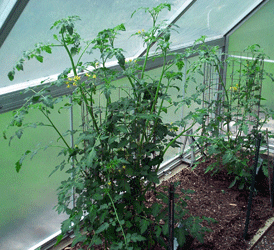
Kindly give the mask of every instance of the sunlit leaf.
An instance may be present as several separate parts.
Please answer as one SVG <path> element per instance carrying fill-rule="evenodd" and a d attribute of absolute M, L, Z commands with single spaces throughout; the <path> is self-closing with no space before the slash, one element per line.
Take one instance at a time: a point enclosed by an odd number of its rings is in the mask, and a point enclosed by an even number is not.
<path fill-rule="evenodd" d="M 102 224 L 95 232 L 97 234 L 98 234 L 104 231 L 109 227 L 109 223 L 106 222 Z"/>

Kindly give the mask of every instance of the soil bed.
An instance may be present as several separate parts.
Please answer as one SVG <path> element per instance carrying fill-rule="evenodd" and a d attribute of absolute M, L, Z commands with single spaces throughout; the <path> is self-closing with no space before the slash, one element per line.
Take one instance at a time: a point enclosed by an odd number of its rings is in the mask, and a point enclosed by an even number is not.
<path fill-rule="evenodd" d="M 239 249 L 243 250 L 248 249 L 248 242 L 267 219 L 273 216 L 273 211 L 271 207 L 268 186 L 268 182 L 266 178 L 259 180 L 260 187 L 257 195 L 253 197 L 252 207 L 248 232 L 248 238 L 246 242 L 243 238 L 249 193 L 247 190 L 240 190 L 236 187 L 228 188 L 233 179 L 233 177 L 223 173 L 213 176 L 209 174 L 204 174 L 204 170 L 209 162 L 205 162 L 198 165 L 193 171 L 189 168 L 185 168 L 180 172 L 166 181 L 163 181 L 161 185 L 156 188 L 160 191 L 171 182 L 175 182 L 180 181 L 181 183 L 176 189 L 176 193 L 184 195 L 180 191 L 182 188 L 186 190 L 190 189 L 196 192 L 193 194 L 189 194 L 191 200 L 187 201 L 188 205 L 187 208 L 193 216 L 204 216 L 213 218 L 219 222 L 215 224 L 205 225 L 214 231 L 205 235 L 203 244 L 195 240 L 189 249 L 210 250 L 214 249 L 219 250 L 230 250 Z M 148 193 L 148 197 L 147 201 L 150 203 L 158 202 L 152 193 Z M 63 250 L 75 250 L 80 249 L 80 245 L 73 248 L 68 247 Z M 162 248 L 153 248 L 157 250 Z M 82 249 L 88 249 L 84 247 Z"/>

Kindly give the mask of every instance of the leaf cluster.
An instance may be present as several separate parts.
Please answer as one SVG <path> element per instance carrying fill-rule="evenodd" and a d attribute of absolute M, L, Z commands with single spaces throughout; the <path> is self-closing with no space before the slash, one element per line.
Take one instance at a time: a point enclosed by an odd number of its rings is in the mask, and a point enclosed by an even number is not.
<path fill-rule="evenodd" d="M 209 48 L 205 45 L 201 46 L 198 51 L 201 59 L 194 63 L 191 70 L 203 74 L 202 67 L 204 62 L 211 67 L 221 81 L 218 87 L 213 82 L 203 83 L 196 88 L 197 92 L 204 96 L 212 90 L 215 89 L 211 94 L 213 97 L 209 99 L 203 98 L 204 108 L 198 107 L 192 114 L 200 125 L 198 131 L 201 135 L 198 140 L 199 145 L 206 151 L 207 157 L 212 159 L 213 163 L 209 165 L 205 171 L 214 174 L 224 171 L 234 176 L 234 180 L 229 187 L 234 186 L 238 181 L 239 189 L 249 186 L 251 182 L 251 178 L 252 166 L 251 161 L 255 154 L 256 146 L 256 141 L 259 133 L 265 136 L 266 132 L 263 128 L 274 112 L 262 105 L 263 99 L 261 95 L 262 91 L 263 81 L 267 75 L 263 68 L 264 53 L 260 51 L 258 45 L 251 46 L 247 49 L 252 56 L 251 60 L 236 60 L 229 58 L 223 62 L 218 58 L 216 48 Z M 227 79 L 223 79 L 222 71 L 226 63 L 228 70 L 231 65 L 236 68 Z M 265 143 L 265 139 L 261 142 Z"/>

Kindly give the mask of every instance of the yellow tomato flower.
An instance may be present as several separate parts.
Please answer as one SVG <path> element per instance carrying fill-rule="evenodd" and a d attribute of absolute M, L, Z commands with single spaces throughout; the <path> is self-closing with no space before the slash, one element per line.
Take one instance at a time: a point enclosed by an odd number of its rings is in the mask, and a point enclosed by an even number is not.
<path fill-rule="evenodd" d="M 89 77 L 91 76 L 87 73 L 84 74 L 88 77 Z"/>
<path fill-rule="evenodd" d="M 111 185 L 111 182 L 109 180 L 108 185 Z"/>
<path fill-rule="evenodd" d="M 72 78 L 68 78 L 69 82 L 70 81 L 74 80 Z"/>
<path fill-rule="evenodd" d="M 144 32 L 144 29 L 142 29 L 142 32 Z"/>
<path fill-rule="evenodd" d="M 79 76 L 75 76 L 74 79 L 74 81 L 77 81 L 81 79 L 81 77 Z"/>
<path fill-rule="evenodd" d="M 129 62 L 132 62 L 132 59 L 129 59 Z"/>
<path fill-rule="evenodd" d="M 141 34 L 141 32 L 142 31 L 138 30 L 138 34 Z"/>
<path fill-rule="evenodd" d="M 127 167 L 124 165 L 121 167 L 124 169 Z"/>
<path fill-rule="evenodd" d="M 68 83 L 67 88 L 70 88 L 70 85 Z"/>
<path fill-rule="evenodd" d="M 76 81 L 75 83 L 74 81 L 73 86 L 77 86 Z"/>
<path fill-rule="evenodd" d="M 237 91 L 238 88 L 236 87 L 230 87 L 230 90 L 235 91 Z"/>
<path fill-rule="evenodd" d="M 94 73 L 93 78 L 94 79 L 96 79 L 96 75 Z"/>
<path fill-rule="evenodd" d="M 69 81 L 66 81 L 65 84 L 69 84 Z"/>

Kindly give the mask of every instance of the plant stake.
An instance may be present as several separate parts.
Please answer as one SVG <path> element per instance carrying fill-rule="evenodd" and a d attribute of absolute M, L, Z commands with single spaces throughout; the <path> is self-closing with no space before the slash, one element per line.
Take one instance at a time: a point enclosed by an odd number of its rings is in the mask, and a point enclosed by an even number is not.
<path fill-rule="evenodd" d="M 261 132 L 258 136 L 256 146 L 256 151 L 255 156 L 254 167 L 252 175 L 252 180 L 250 193 L 248 203 L 247 213 L 246 218 L 244 234 L 244 239 L 246 239 L 248 229 L 250 213 L 252 204 L 252 198 L 254 190 L 255 183 L 255 179 L 257 166 L 259 153 L 261 138 Z"/>
<path fill-rule="evenodd" d="M 169 249 L 172 250 L 174 249 L 174 216 L 174 184 L 172 183 L 170 183 L 169 192 Z"/>
<path fill-rule="evenodd" d="M 272 175 L 273 173 L 272 179 L 271 194 L 271 199 L 272 207 L 274 207 L 274 166 L 273 164 L 273 168 Z"/>

